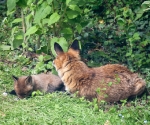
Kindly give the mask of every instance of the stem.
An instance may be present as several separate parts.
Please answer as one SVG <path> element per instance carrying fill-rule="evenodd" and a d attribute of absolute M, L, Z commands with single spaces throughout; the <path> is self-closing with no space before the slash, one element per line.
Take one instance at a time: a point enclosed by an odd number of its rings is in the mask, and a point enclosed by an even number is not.
<path fill-rule="evenodd" d="M 53 25 L 53 33 L 55 37 L 57 34 L 55 23 Z M 52 8 L 54 14 L 55 11 L 54 4 L 54 0 L 52 3 Z"/>
<path fill-rule="evenodd" d="M 41 48 L 40 47 L 40 40 L 42 36 L 43 35 L 39 35 L 37 42 L 37 49 Z"/>
<path fill-rule="evenodd" d="M 66 5 L 65 8 L 61 17 L 58 25 L 59 25 L 59 26 L 58 30 L 59 28 L 59 32 L 62 27 L 63 18 L 66 13 L 67 7 Z M 60 5 L 63 6 L 63 3 Z M 61 10 L 62 12 L 62 9 Z"/>
<path fill-rule="evenodd" d="M 25 20 L 23 12 L 23 9 L 21 9 L 21 14 L 22 22 L 22 26 L 23 34 L 27 33 L 26 32 Z M 27 44 L 27 40 L 24 34 L 23 42 L 26 46 Z M 23 49 L 23 52 L 27 51 L 25 50 L 27 49 Z"/>

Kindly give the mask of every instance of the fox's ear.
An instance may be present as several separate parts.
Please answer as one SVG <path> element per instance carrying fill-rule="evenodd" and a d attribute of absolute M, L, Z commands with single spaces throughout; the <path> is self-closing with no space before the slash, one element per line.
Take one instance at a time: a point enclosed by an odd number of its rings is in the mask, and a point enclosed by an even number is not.
<path fill-rule="evenodd" d="M 33 85 L 33 81 L 32 76 L 28 76 L 25 80 L 25 83 L 28 85 Z"/>
<path fill-rule="evenodd" d="M 13 75 L 12 74 L 12 79 L 13 77 L 14 81 L 17 81 L 18 79 L 18 77 L 17 77 Z"/>
<path fill-rule="evenodd" d="M 72 49 L 76 51 L 80 51 L 79 44 L 78 40 L 74 40 L 72 44 L 69 49 L 71 48 Z"/>
<path fill-rule="evenodd" d="M 73 53 L 76 57 L 80 58 L 79 54 L 80 52 L 79 44 L 78 40 L 74 40 L 68 51 L 69 53 Z"/>
<path fill-rule="evenodd" d="M 59 44 L 55 42 L 54 45 L 54 49 L 57 55 L 60 55 L 64 53 L 62 48 Z"/>

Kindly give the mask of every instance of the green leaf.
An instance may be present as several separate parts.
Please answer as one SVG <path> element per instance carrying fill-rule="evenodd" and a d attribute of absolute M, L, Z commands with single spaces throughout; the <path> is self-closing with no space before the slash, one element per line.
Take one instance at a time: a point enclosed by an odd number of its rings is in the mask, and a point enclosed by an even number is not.
<path fill-rule="evenodd" d="M 127 57 L 132 55 L 132 50 L 130 50 L 130 51 L 126 53 L 126 55 Z"/>
<path fill-rule="evenodd" d="M 48 69 L 52 69 L 53 67 L 53 65 L 51 61 L 49 63 L 48 61 L 47 68 Z"/>
<path fill-rule="evenodd" d="M 43 25 L 48 23 L 49 19 L 46 18 L 42 20 L 42 23 Z"/>
<path fill-rule="evenodd" d="M 48 60 L 52 59 L 50 55 L 45 55 L 44 57 L 44 61 L 48 61 Z"/>
<path fill-rule="evenodd" d="M 90 12 L 90 9 L 86 8 L 84 9 L 84 13 L 86 13 Z"/>
<path fill-rule="evenodd" d="M 76 18 L 79 14 L 79 12 L 70 10 L 70 11 L 65 12 L 67 13 L 67 17 L 70 19 L 72 19 Z"/>
<path fill-rule="evenodd" d="M 11 22 L 14 23 L 22 22 L 22 18 L 18 18 L 14 20 Z"/>
<path fill-rule="evenodd" d="M 16 0 L 7 0 L 7 7 L 8 11 L 13 11 L 11 10 L 15 9 L 16 5 Z"/>
<path fill-rule="evenodd" d="M 64 28 L 61 32 L 61 33 L 68 34 L 73 34 L 72 29 L 70 28 Z"/>
<path fill-rule="evenodd" d="M 41 54 L 42 52 L 48 54 L 47 49 L 48 51 L 48 47 L 46 46 L 41 46 L 40 48 L 36 50 L 37 55 L 38 54 Z"/>
<path fill-rule="evenodd" d="M 56 12 L 54 13 L 53 13 L 50 17 L 48 24 L 49 26 L 59 21 L 60 17 L 60 15 Z"/>
<path fill-rule="evenodd" d="M 53 37 L 50 42 L 51 50 L 53 55 L 56 56 L 56 54 L 54 48 L 54 43 L 57 42 L 62 48 L 65 52 L 67 51 L 68 47 L 68 43 L 64 37 L 56 38 L 58 37 Z"/>
<path fill-rule="evenodd" d="M 21 44 L 22 46 L 23 40 L 23 35 L 19 34 L 20 35 L 16 35 L 14 40 L 13 41 L 13 47 L 16 48 L 20 46 Z"/>
<path fill-rule="evenodd" d="M 142 16 L 144 12 L 142 8 L 136 13 L 136 16 L 134 20 L 135 21 L 142 17 Z"/>
<path fill-rule="evenodd" d="M 53 0 L 47 0 L 47 3 L 50 4 L 51 4 Z"/>
<path fill-rule="evenodd" d="M 78 23 L 76 26 L 76 28 L 79 34 L 80 34 L 82 30 L 82 26 Z"/>
<path fill-rule="evenodd" d="M 74 11 L 80 12 L 81 14 L 82 10 L 76 5 L 69 5 L 69 8 Z"/>
<path fill-rule="evenodd" d="M 25 36 L 27 36 L 35 33 L 38 29 L 36 26 L 33 26 L 29 28 L 25 34 Z"/>
<path fill-rule="evenodd" d="M 108 86 L 111 86 L 112 84 L 112 82 L 110 82 L 109 81 Z"/>
<path fill-rule="evenodd" d="M 33 15 L 31 13 L 29 14 L 25 17 L 26 23 L 26 27 L 28 30 L 31 26 L 33 18 Z"/>
<path fill-rule="evenodd" d="M 40 55 L 38 58 L 40 62 L 43 62 L 44 59 L 43 55 Z"/>
<path fill-rule="evenodd" d="M 22 46 L 23 40 L 19 39 L 14 39 L 13 42 L 13 47 L 14 49 L 19 47 L 21 44 Z"/>
<path fill-rule="evenodd" d="M 135 34 L 134 32 L 133 39 L 136 40 L 140 40 L 140 37 L 138 32 L 136 32 Z"/>
<path fill-rule="evenodd" d="M 122 18 L 118 18 L 118 20 L 117 21 L 120 26 L 126 25 L 125 24 L 125 20 Z"/>
<path fill-rule="evenodd" d="M 96 91 L 99 95 L 101 91 L 100 88 L 97 88 Z"/>
<path fill-rule="evenodd" d="M 52 8 L 48 5 L 47 4 L 45 1 L 39 8 L 36 12 L 34 19 L 35 23 L 40 23 L 41 19 L 44 19 L 49 13 L 50 15 L 51 9 Z M 39 17 L 39 15 L 40 15 L 40 16 Z"/>
<path fill-rule="evenodd" d="M 66 0 L 66 4 L 68 7 L 69 4 L 72 0 Z"/>
<path fill-rule="evenodd" d="M 23 8 L 27 7 L 27 4 L 28 0 L 17 0 L 17 6 L 21 7 L 19 8 Z"/>
<path fill-rule="evenodd" d="M 5 45 L 0 45 L 0 50 L 11 50 L 11 46 Z"/>

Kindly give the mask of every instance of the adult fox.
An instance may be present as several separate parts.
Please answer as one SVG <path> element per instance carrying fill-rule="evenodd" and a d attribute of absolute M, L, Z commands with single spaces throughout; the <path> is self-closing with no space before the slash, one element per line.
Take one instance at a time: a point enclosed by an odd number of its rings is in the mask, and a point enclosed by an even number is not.
<path fill-rule="evenodd" d="M 59 77 L 55 75 L 51 74 L 53 73 L 47 74 L 42 73 L 42 74 L 28 76 L 24 76 L 17 78 L 19 77 L 13 76 L 14 82 L 14 89 L 18 97 L 22 99 L 23 98 L 30 96 L 33 91 L 39 90 L 43 92 L 48 92 L 50 93 L 56 91 L 65 91 L 65 87 L 63 83 Z"/>
<path fill-rule="evenodd" d="M 83 97 L 84 97 L 92 102 L 93 98 L 97 98 L 99 102 L 100 101 L 103 100 L 107 102 L 115 102 L 121 100 L 126 99 L 131 96 L 135 96 L 140 94 L 145 90 L 146 84 L 144 80 L 138 76 L 138 74 L 133 73 L 128 69 L 125 66 L 117 64 L 110 64 L 95 68 L 89 68 L 85 63 L 80 60 L 79 49 L 79 44 L 77 40 L 75 40 L 69 49 L 68 52 L 63 52 L 63 50 L 59 44 L 57 43 L 54 44 L 54 48 L 57 55 L 55 61 L 54 59 L 53 63 L 57 71 L 59 76 L 64 83 L 66 90 L 70 92 L 71 93 L 77 93 L 78 96 Z"/>

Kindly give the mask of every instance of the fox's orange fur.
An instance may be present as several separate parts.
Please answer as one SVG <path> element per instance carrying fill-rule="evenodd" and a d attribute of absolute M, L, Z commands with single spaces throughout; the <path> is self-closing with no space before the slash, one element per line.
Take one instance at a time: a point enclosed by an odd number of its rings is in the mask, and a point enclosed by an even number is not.
<path fill-rule="evenodd" d="M 146 84 L 144 80 L 138 76 L 138 74 L 133 73 L 128 69 L 124 66 L 117 64 L 110 64 L 95 68 L 89 68 L 85 63 L 80 60 L 79 49 L 78 41 L 76 40 L 75 40 L 68 51 L 69 52 L 63 52 L 63 50 L 59 44 L 55 43 L 54 47 L 57 55 L 56 59 L 53 62 L 56 69 L 61 79 L 64 83 L 67 91 L 71 93 L 78 93 L 78 96 L 82 96 L 91 101 L 92 101 L 93 97 L 98 99 L 98 101 L 104 100 L 108 102 L 115 102 L 121 100 L 126 99 L 131 96 L 135 96 L 140 94 L 144 91 Z"/>
<path fill-rule="evenodd" d="M 24 98 L 29 96 L 34 91 L 39 90 L 43 92 L 51 92 L 49 93 L 56 91 L 64 91 L 65 89 L 65 88 L 63 83 L 59 77 L 50 73 L 51 74 L 46 74 L 42 73 L 42 74 L 27 76 L 23 76 L 18 78 L 14 76 L 13 75 L 14 83 L 14 89 L 16 93 L 19 98 Z"/>

